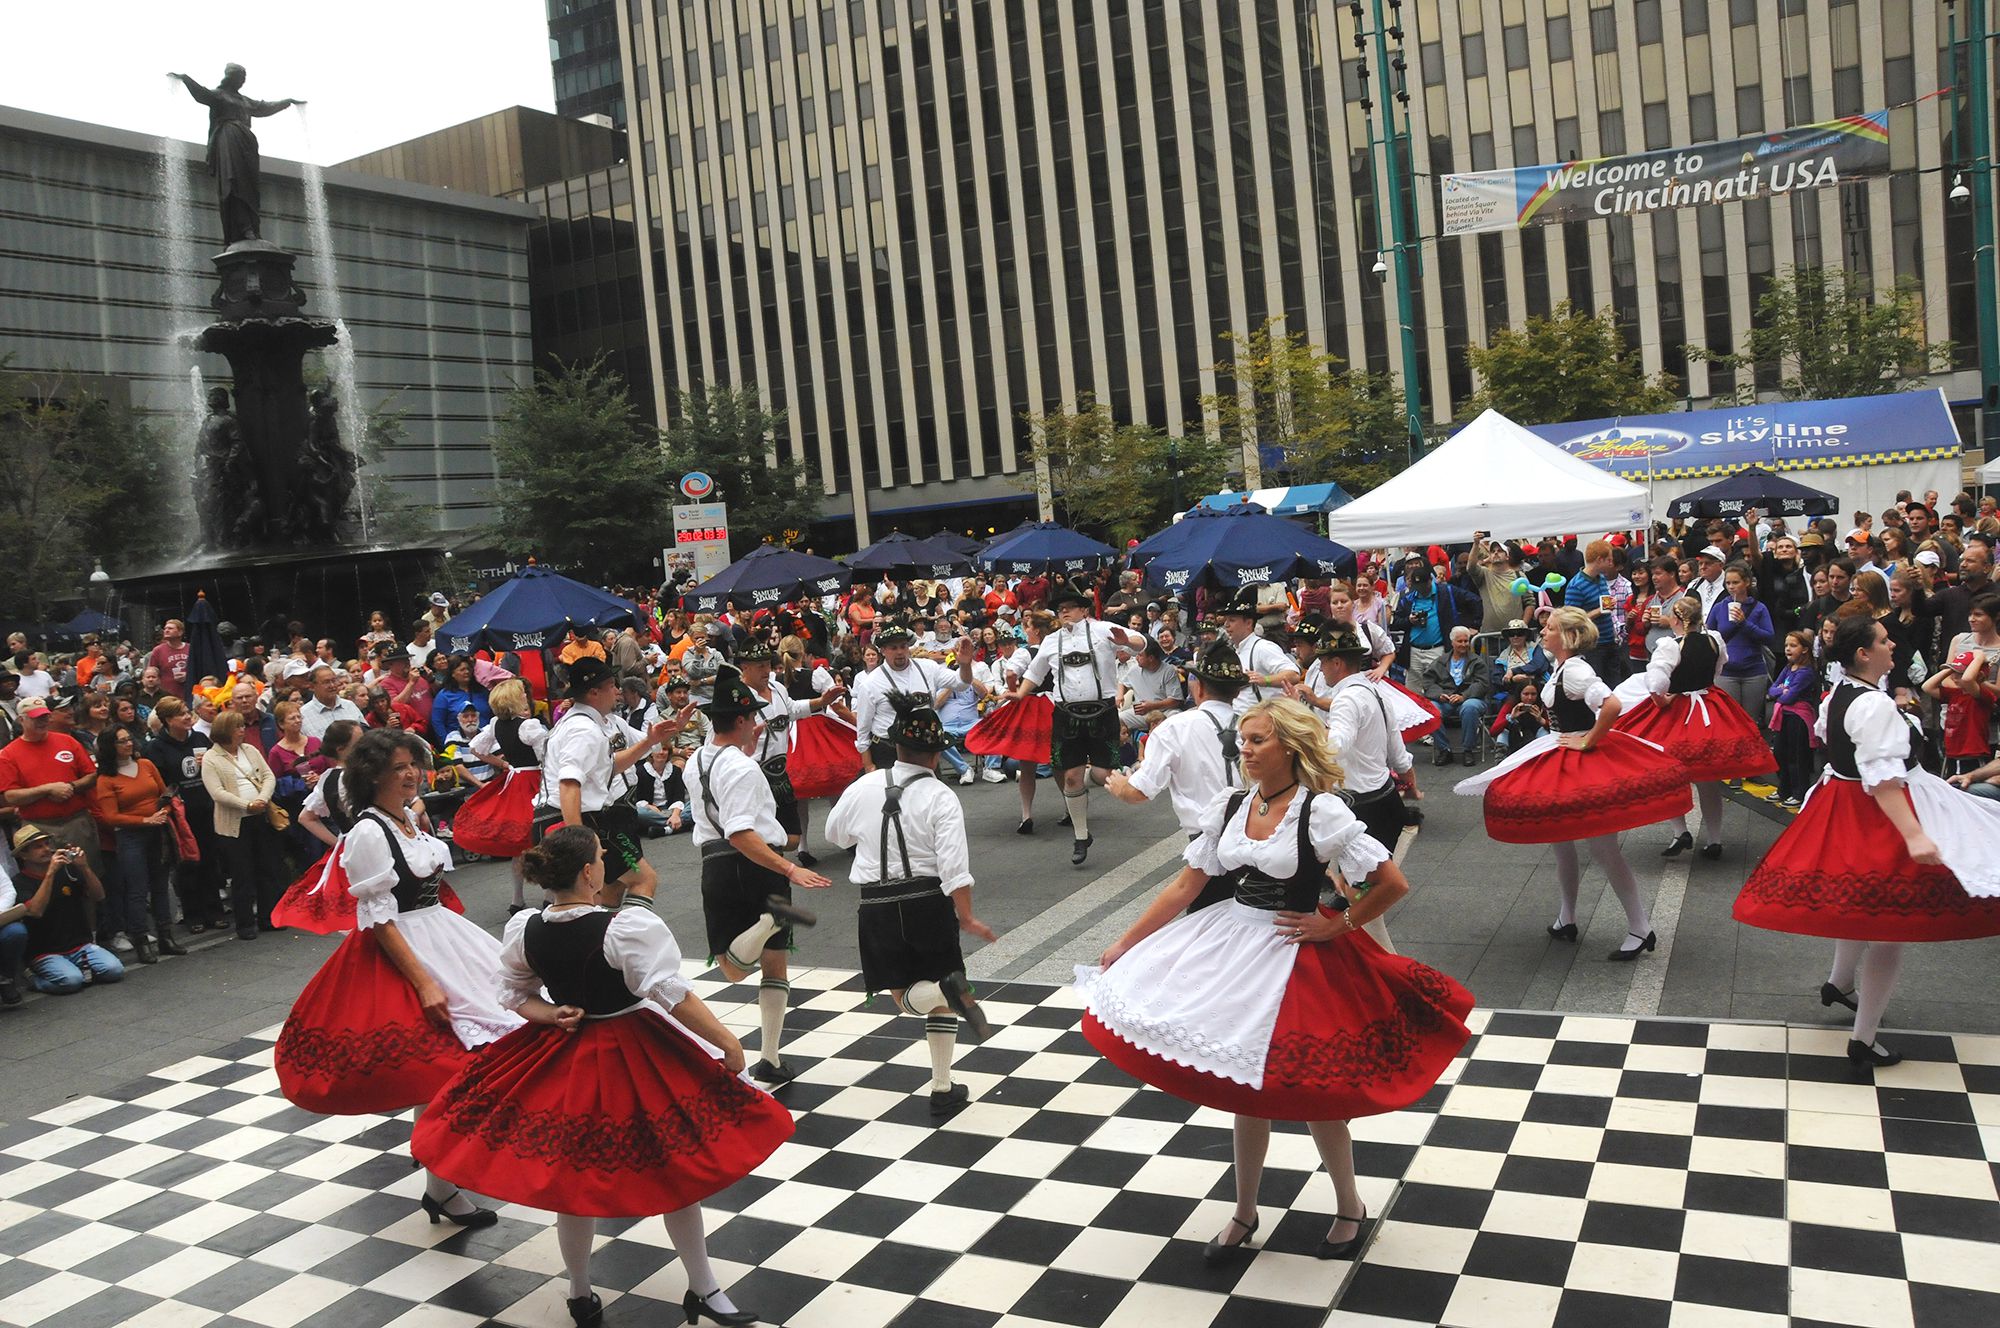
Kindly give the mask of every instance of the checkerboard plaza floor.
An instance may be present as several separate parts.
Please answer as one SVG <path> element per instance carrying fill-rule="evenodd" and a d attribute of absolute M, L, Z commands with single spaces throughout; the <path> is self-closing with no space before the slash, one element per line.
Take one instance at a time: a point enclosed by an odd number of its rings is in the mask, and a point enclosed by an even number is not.
<path fill-rule="evenodd" d="M 1423 1104 L 1355 1127 L 1363 1196 L 1380 1221 L 1359 1264 L 1313 1259 L 1334 1207 L 1304 1130 L 1287 1126 L 1273 1139 L 1255 1258 L 1225 1271 L 1204 1268 L 1200 1248 L 1230 1211 L 1228 1118 L 1138 1086 L 1098 1058 L 1077 1033 L 1078 1002 L 1065 990 L 1008 984 L 984 992 L 996 1037 L 960 1053 L 959 1072 L 976 1101 L 942 1126 L 928 1119 L 926 1058 L 914 1022 L 864 998 L 852 973 L 816 969 L 796 974 L 787 1055 L 811 1067 L 784 1092 L 799 1132 L 762 1171 L 708 1204 L 712 1256 L 738 1302 L 793 1328 L 1118 1326 L 1607 1325 L 2000 1325 L 2000 1039 L 1897 1038 L 1915 1059 L 1867 1086 L 1850 1081 L 1836 1030 L 1478 1012 L 1468 1052 Z M 273 1030 L 0 1132 L 0 1324 L 67 1328 L 261 1325 L 265 1328 L 563 1327 L 565 1284 L 548 1214 L 507 1206 L 497 1226 L 470 1233 L 424 1220 L 406 1153 L 408 1119 L 315 1117 L 283 1102 L 270 1067 Z M 675 1323 L 684 1282 L 659 1222 L 602 1223 L 593 1269 L 611 1325 Z M 696 987 L 755 1046 L 754 990 L 702 973 Z"/>

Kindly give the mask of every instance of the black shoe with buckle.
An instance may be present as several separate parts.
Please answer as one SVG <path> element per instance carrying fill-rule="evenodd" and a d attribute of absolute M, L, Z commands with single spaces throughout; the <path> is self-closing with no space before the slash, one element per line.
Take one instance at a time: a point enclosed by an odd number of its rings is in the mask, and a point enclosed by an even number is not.
<path fill-rule="evenodd" d="M 943 1090 L 933 1090 L 930 1095 L 930 1113 L 933 1118 L 947 1117 L 955 1114 L 969 1104 L 969 1091 L 965 1084 L 953 1084 L 950 1088 Z"/>
<path fill-rule="evenodd" d="M 792 1082 L 797 1076 L 797 1071 L 780 1060 L 776 1063 L 761 1058 L 751 1066 L 750 1073 L 752 1078 L 761 1083 L 775 1087 Z"/>
<path fill-rule="evenodd" d="M 452 1198 L 457 1198 L 460 1192 L 455 1192 L 444 1200 L 435 1200 L 427 1193 L 420 1195 L 420 1204 L 433 1226 L 446 1221 L 464 1228 L 481 1228 L 494 1225 L 498 1222 L 497 1212 L 475 1207 L 465 1214 L 455 1214 L 449 1211 L 446 1206 Z"/>
<path fill-rule="evenodd" d="M 815 912 L 801 907 L 778 895 L 767 896 L 765 904 L 773 919 L 783 926 L 811 928 L 816 926 L 817 916 Z"/>
<path fill-rule="evenodd" d="M 601 1298 L 594 1292 L 582 1297 L 572 1297 L 566 1298 L 567 1309 L 576 1328 L 595 1328 L 603 1322 L 603 1307 Z"/>
<path fill-rule="evenodd" d="M 1229 1223 L 1244 1230 L 1242 1237 L 1234 1242 L 1226 1242 L 1219 1236 L 1211 1239 L 1205 1246 L 1203 1258 L 1206 1265 L 1211 1268 L 1223 1266 L 1254 1254 L 1246 1242 L 1257 1232 L 1260 1222 L 1260 1216 L 1254 1216 L 1248 1224 L 1232 1214 Z"/>
<path fill-rule="evenodd" d="M 1819 996 L 1822 1006 L 1829 1007 L 1836 1004 L 1841 1005 L 1852 1011 L 1859 1011 L 1853 991 L 1843 991 L 1830 981 L 1822 984 Z"/>
<path fill-rule="evenodd" d="M 1074 841 L 1073 846 L 1072 861 L 1073 865 L 1083 865 L 1087 858 L 1090 847 L 1094 844 L 1094 836 L 1086 836 Z"/>
<path fill-rule="evenodd" d="M 1358 1217 L 1336 1214 L 1335 1221 L 1350 1221 L 1357 1224 L 1357 1234 L 1348 1240 L 1337 1244 L 1329 1240 L 1322 1240 L 1315 1257 L 1322 1260 L 1344 1260 L 1353 1258 L 1361 1249 L 1369 1233 L 1369 1221 L 1365 1208 L 1363 1214 Z"/>
<path fill-rule="evenodd" d="M 718 1292 L 712 1292 L 705 1296 L 690 1290 L 685 1295 L 682 1305 L 687 1325 L 695 1325 L 705 1318 L 724 1326 L 753 1325 L 761 1321 L 753 1312 L 741 1310 L 723 1311 L 712 1306 L 708 1301 Z"/>
<path fill-rule="evenodd" d="M 1672 840 L 1661 852 L 1659 856 L 1666 858 L 1676 857 L 1682 853 L 1692 848 L 1694 844 L 1692 833 L 1688 831 L 1683 831 Z"/>
<path fill-rule="evenodd" d="M 953 972 L 939 981 L 939 988 L 948 1005 L 970 1028 L 976 1041 L 983 1042 L 991 1035 L 991 1026 L 971 993 L 969 985 L 963 972 Z"/>
<path fill-rule="evenodd" d="M 1876 1045 L 1850 1039 L 1847 1045 L 1847 1055 L 1854 1068 L 1859 1071 L 1867 1071 L 1879 1067 L 1888 1067 L 1900 1064 L 1904 1057 L 1899 1054 Z"/>

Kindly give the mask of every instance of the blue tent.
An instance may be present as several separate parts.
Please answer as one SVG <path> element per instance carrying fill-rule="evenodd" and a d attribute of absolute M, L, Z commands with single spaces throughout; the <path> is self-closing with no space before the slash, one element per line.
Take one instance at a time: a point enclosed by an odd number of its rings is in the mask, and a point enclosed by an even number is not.
<path fill-rule="evenodd" d="M 1116 551 L 1109 546 L 1053 522 L 1025 521 L 1018 527 L 995 538 L 975 560 L 984 570 L 1012 575 L 1050 574 L 1064 575 L 1097 570 L 1116 560 Z"/>
<path fill-rule="evenodd" d="M 1198 588 L 1223 589 L 1286 581 L 1297 576 L 1351 576 L 1356 561 L 1353 552 L 1288 520 L 1268 514 L 1258 504 L 1246 503 L 1227 508 L 1196 507 L 1179 521 L 1141 543 L 1132 553 L 1133 564 L 1143 567 L 1146 583 L 1179 594 Z"/>
<path fill-rule="evenodd" d="M 744 609 L 781 604 L 804 595 L 824 595 L 838 592 L 849 578 L 840 565 L 834 561 L 767 544 L 742 557 L 709 580 L 681 594 L 682 607 L 694 612 L 719 613 L 726 603 Z"/>
<path fill-rule="evenodd" d="M 1271 514 L 1285 517 L 1322 514 L 1334 511 L 1352 501 L 1352 496 L 1336 483 L 1324 483 L 1257 490 L 1245 492 L 1226 492 L 1203 497 L 1200 506 L 1221 509 L 1247 502 L 1255 503 Z"/>
<path fill-rule="evenodd" d="M 100 636 L 114 635 L 123 631 L 123 625 L 120 621 L 94 609 L 86 608 L 59 629 L 73 635 L 96 634 Z"/>
<path fill-rule="evenodd" d="M 510 651 L 531 650 L 558 644 L 556 637 L 572 626 L 598 629 L 635 623 L 637 611 L 631 602 L 540 567 L 529 566 L 438 629 L 436 635 L 451 654 L 482 648 Z"/>
<path fill-rule="evenodd" d="M 920 539 L 901 532 L 892 532 L 844 559 L 846 569 L 906 578 L 947 578 L 966 575 L 973 570 L 971 561 L 967 556 L 929 539 Z"/>
<path fill-rule="evenodd" d="M 945 531 L 926 537 L 931 542 L 968 557 L 976 557 L 984 546 L 984 542 L 956 532 Z"/>

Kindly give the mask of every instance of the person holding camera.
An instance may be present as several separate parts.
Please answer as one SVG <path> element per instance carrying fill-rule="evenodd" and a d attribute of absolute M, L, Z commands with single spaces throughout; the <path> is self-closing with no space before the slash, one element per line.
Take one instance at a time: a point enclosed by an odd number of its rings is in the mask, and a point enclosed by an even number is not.
<path fill-rule="evenodd" d="M 40 826 L 28 823 L 15 832 L 12 843 L 17 865 L 16 889 L 27 930 L 27 970 L 37 990 L 52 995 L 71 994 L 92 983 L 115 983 L 124 977 L 124 967 L 115 955 L 94 942 L 94 905 L 105 899 L 105 890 L 79 844 L 60 842 Z"/>

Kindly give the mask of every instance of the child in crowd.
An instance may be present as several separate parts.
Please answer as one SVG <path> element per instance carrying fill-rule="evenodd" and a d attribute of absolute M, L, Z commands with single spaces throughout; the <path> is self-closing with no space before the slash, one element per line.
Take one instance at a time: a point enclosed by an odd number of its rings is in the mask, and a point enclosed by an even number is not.
<path fill-rule="evenodd" d="M 1819 674 L 1814 662 L 1814 636 L 1801 629 L 1786 634 L 1784 643 L 1785 667 L 1768 689 L 1769 718 L 1767 727 L 1777 735 L 1775 747 L 1779 765 L 1777 789 L 1768 797 L 1793 810 L 1801 806 L 1816 774 L 1813 748 L 1818 744 L 1813 732 L 1821 690 Z"/>
<path fill-rule="evenodd" d="M 1994 706 L 1985 689 L 1979 685 L 1986 657 L 1980 650 L 1966 650 L 1957 655 L 1923 683 L 1923 692 L 1943 702 L 1943 750 L 1947 776 L 1966 773 L 1987 763 L 1993 750 L 1989 737 Z"/>

